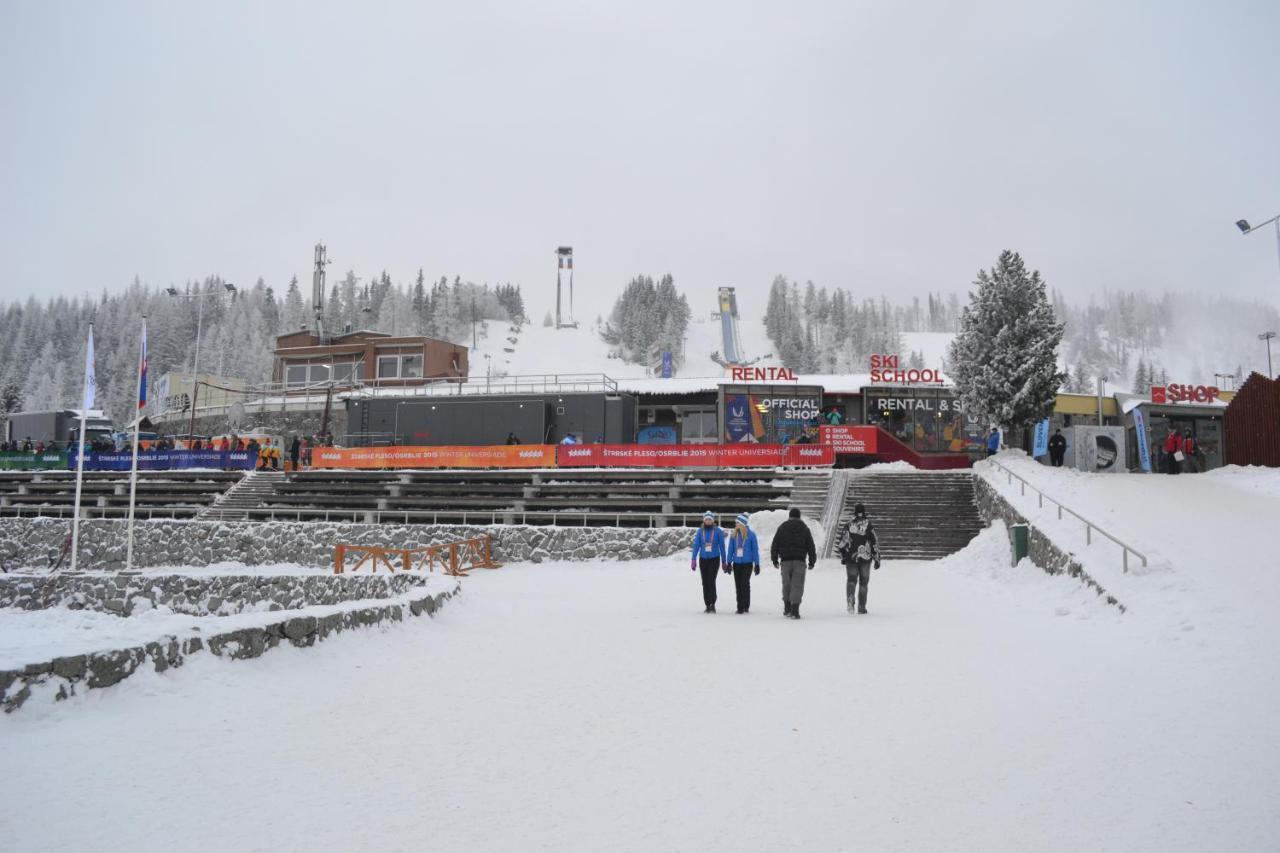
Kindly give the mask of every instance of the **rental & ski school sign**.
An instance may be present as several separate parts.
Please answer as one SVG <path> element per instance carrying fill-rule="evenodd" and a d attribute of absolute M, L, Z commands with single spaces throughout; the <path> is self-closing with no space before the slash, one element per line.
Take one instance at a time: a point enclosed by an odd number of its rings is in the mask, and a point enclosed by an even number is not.
<path fill-rule="evenodd" d="M 936 370 L 929 368 L 901 368 L 900 355 L 874 354 L 870 356 L 870 377 L 873 384 L 941 385 L 944 381 L 942 375 Z"/>

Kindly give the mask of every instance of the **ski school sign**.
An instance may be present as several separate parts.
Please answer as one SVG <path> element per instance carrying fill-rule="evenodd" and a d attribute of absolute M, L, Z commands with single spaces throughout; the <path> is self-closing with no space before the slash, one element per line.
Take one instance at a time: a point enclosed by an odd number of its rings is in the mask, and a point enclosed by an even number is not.
<path fill-rule="evenodd" d="M 556 448 L 556 464 L 560 467 L 773 467 L 832 466 L 835 455 L 833 448 L 821 445 L 779 445 L 742 443 L 713 445 L 561 445 Z"/>
<path fill-rule="evenodd" d="M 914 368 L 902 369 L 899 355 L 873 354 L 870 358 L 870 379 L 873 384 L 904 385 L 942 385 L 944 381 L 942 375 L 937 370 L 926 368 Z"/>

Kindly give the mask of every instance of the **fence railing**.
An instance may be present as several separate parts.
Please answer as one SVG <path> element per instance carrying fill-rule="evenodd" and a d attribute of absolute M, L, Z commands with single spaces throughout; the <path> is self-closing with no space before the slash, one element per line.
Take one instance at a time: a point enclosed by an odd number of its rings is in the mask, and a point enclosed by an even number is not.
<path fill-rule="evenodd" d="M 376 573 L 380 564 L 393 574 L 396 570 L 395 562 L 399 559 L 401 571 L 422 570 L 433 572 L 438 565 L 444 573 L 452 576 L 465 577 L 471 569 L 494 569 L 502 567 L 492 559 L 491 537 L 485 535 L 461 540 L 414 548 L 395 548 L 339 543 L 334 547 L 334 574 L 358 571 L 367 565 L 372 573 Z M 347 569 L 346 558 L 349 553 L 359 558 L 353 567 Z"/>
<path fill-rule="evenodd" d="M 1058 519 L 1062 520 L 1065 512 L 1085 525 L 1086 545 L 1092 545 L 1095 532 L 1112 541 L 1122 549 L 1122 562 L 1125 573 L 1129 571 L 1129 555 L 1132 554 L 1140 559 L 1145 568 L 1148 564 L 1148 558 L 1143 554 L 1096 524 L 1048 495 L 1025 479 L 994 459 L 987 459 L 986 461 L 1005 473 L 1010 486 L 1016 478 L 1020 483 L 1021 495 L 1025 497 L 1028 487 L 1038 496 L 1038 505 L 1042 509 L 1046 500 L 1056 506 Z"/>

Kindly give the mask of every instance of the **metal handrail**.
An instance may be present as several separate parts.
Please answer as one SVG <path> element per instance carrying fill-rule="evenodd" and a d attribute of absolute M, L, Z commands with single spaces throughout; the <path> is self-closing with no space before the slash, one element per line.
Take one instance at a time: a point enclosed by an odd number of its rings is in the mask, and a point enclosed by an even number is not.
<path fill-rule="evenodd" d="M 1129 571 L 1129 553 L 1133 554 L 1141 560 L 1144 568 L 1148 565 L 1148 559 L 1144 554 L 1133 548 L 1088 519 L 1049 496 L 1024 478 L 994 459 L 985 460 L 1007 474 L 1009 486 L 1015 478 L 1021 483 L 1021 493 L 1024 497 L 1028 487 L 1038 494 L 1038 507 L 1043 508 L 1045 499 L 1057 507 L 1059 520 L 1063 519 L 1063 513 L 1066 512 L 1085 524 L 1086 530 L 1086 545 L 1092 545 L 1092 535 L 1095 531 L 1109 539 L 1122 548 L 1122 562 L 1125 573 Z"/>

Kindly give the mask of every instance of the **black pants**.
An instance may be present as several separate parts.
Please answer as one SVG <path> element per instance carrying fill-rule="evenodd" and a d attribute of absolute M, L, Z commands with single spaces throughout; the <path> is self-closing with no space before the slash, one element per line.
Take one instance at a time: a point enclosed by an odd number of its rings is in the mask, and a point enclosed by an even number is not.
<path fill-rule="evenodd" d="M 1064 460 L 1064 453 L 1060 452 L 1050 451 L 1051 466 L 1056 467 L 1062 467 Z"/>
<path fill-rule="evenodd" d="M 733 563 L 732 568 L 735 585 L 737 609 L 744 612 L 749 611 L 751 593 L 750 580 L 753 569 L 753 565 L 749 563 Z"/>
<path fill-rule="evenodd" d="M 699 559 L 699 566 L 702 580 L 704 604 L 709 607 L 714 605 L 717 599 L 716 582 L 718 573 L 720 569 L 720 559 L 716 557 Z"/>

